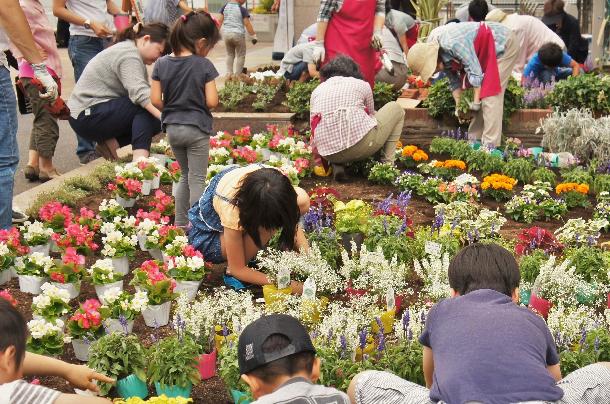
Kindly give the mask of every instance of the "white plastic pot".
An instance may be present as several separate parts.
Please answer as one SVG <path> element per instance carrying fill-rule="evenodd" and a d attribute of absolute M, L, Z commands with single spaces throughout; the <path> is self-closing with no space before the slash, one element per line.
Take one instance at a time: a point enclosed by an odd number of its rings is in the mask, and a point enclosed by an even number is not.
<path fill-rule="evenodd" d="M 193 301 L 195 298 L 198 290 L 201 284 L 201 280 L 199 281 L 176 281 L 176 286 L 174 290 L 177 293 L 185 294 L 189 301 Z"/>
<path fill-rule="evenodd" d="M 78 281 L 74 283 L 66 283 L 64 284 L 56 282 L 51 282 L 53 285 L 60 289 L 67 290 L 69 294 L 71 299 L 77 298 L 80 293 L 81 285 L 81 281 Z"/>
<path fill-rule="evenodd" d="M 172 182 L 172 196 L 174 197 L 176 196 L 179 182 Z"/>
<path fill-rule="evenodd" d="M 171 300 L 160 305 L 151 305 L 146 309 L 142 311 L 145 323 L 148 327 L 153 327 L 155 328 L 164 326 L 168 324 L 171 305 Z"/>
<path fill-rule="evenodd" d="M 265 161 L 269 161 L 269 160 L 271 156 L 271 151 L 267 148 L 261 148 L 260 151 L 262 156 L 262 160 Z"/>
<path fill-rule="evenodd" d="M 138 234 L 137 236 L 140 249 L 143 251 L 150 251 L 148 250 L 150 249 L 146 248 L 146 244 L 147 236 Z"/>
<path fill-rule="evenodd" d="M 102 296 L 106 293 L 106 291 L 112 288 L 118 287 L 122 292 L 123 288 L 123 280 L 122 280 L 111 283 L 102 285 L 94 285 L 95 290 L 98 297 L 98 298 L 102 304 L 106 304 Z"/>
<path fill-rule="evenodd" d="M 120 196 L 118 196 L 115 198 L 118 204 L 124 208 L 130 208 L 134 206 L 136 201 L 136 198 L 131 198 L 127 199 Z"/>
<path fill-rule="evenodd" d="M 13 266 L 9 268 L 11 274 L 11 278 L 17 278 L 19 276 L 17 272 L 15 267 Z"/>
<path fill-rule="evenodd" d="M 37 295 L 41 293 L 41 285 L 48 281 L 49 278 L 30 275 L 18 275 L 19 279 L 19 284 L 21 292 L 34 294 Z"/>
<path fill-rule="evenodd" d="M 148 251 L 152 258 L 159 261 L 163 261 L 164 259 L 164 255 L 161 251 L 160 249 L 156 248 L 155 249 L 151 249 Z"/>
<path fill-rule="evenodd" d="M 104 322 L 106 333 L 111 334 L 112 332 L 127 333 L 132 333 L 133 330 L 134 320 L 127 320 L 126 330 L 118 319 L 109 318 Z"/>
<path fill-rule="evenodd" d="M 30 254 L 37 253 L 35 252 L 41 253 L 46 256 L 49 256 L 51 248 L 51 243 L 49 242 L 47 243 L 42 245 L 30 246 L 29 248 L 29 252 Z"/>
<path fill-rule="evenodd" d="M 0 271 L 0 285 L 2 285 L 9 282 L 12 278 L 12 270 L 11 268 L 7 268 L 7 269 Z"/>
<path fill-rule="evenodd" d="M 114 271 L 117 273 L 124 274 L 122 275 L 127 275 L 129 271 L 129 261 L 127 256 L 123 256 L 125 257 L 116 257 L 112 258 L 112 262 L 114 267 Z"/>
<path fill-rule="evenodd" d="M 72 340 L 72 344 L 74 351 L 75 357 L 79 360 L 85 362 L 87 362 L 89 357 L 89 352 L 90 342 L 79 339 L 74 339 Z"/>
<path fill-rule="evenodd" d="M 152 180 L 143 180 L 142 182 L 142 186 L 141 190 L 142 194 L 146 196 L 150 195 L 152 187 Z"/>
<path fill-rule="evenodd" d="M 160 178 L 161 178 L 160 174 L 155 174 L 152 181 L 152 189 L 155 190 L 159 188 L 160 186 Z"/>

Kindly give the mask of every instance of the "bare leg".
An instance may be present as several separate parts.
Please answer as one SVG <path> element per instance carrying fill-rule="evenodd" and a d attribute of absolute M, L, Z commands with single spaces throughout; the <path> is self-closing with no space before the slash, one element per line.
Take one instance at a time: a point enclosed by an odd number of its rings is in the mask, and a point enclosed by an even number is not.
<path fill-rule="evenodd" d="M 38 151 L 30 149 L 28 153 L 28 161 L 27 165 L 28 165 L 35 168 L 39 167 L 39 155 Z"/>
<path fill-rule="evenodd" d="M 52 159 L 50 158 L 46 158 L 41 156 L 38 160 L 39 162 L 39 166 L 41 171 L 48 172 L 55 170 L 55 168 L 53 165 Z"/>

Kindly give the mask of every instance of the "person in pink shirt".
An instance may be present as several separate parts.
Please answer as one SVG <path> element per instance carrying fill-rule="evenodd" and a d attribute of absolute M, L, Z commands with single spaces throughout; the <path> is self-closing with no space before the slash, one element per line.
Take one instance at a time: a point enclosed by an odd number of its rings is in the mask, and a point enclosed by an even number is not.
<path fill-rule="evenodd" d="M 38 87 L 33 83 L 34 73 L 31 64 L 26 61 L 17 47 L 11 44 L 11 51 L 17 59 L 19 64 L 19 76 L 25 95 L 30 101 L 34 118 L 30 139 L 28 163 L 25 169 L 25 177 L 31 181 L 41 180 L 46 181 L 60 175 L 54 166 L 52 160 L 59 135 L 59 130 L 57 119 L 44 106 L 48 104 L 48 100 L 41 98 Z M 39 0 L 19 0 L 32 32 L 39 51 L 43 57 L 48 71 L 57 82 L 61 90 L 60 79 L 63 72 L 53 29 L 50 24 L 43 6 Z"/>
<path fill-rule="evenodd" d="M 515 34 L 519 42 L 519 53 L 513 70 L 518 73 L 522 73 L 524 68 L 527 63 L 538 51 L 543 44 L 550 42 L 555 43 L 565 50 L 565 45 L 561 37 L 546 26 L 542 21 L 535 17 L 527 15 L 512 14 L 508 15 L 500 9 L 494 9 L 487 14 L 486 21 L 491 21 L 498 22 L 510 28 Z"/>

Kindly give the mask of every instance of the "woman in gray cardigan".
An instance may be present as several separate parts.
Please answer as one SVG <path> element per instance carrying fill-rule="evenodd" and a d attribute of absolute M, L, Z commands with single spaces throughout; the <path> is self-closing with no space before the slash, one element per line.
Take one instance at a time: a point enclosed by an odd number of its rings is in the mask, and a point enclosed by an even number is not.
<path fill-rule="evenodd" d="M 152 137 L 161 131 L 160 120 L 161 112 L 150 103 L 150 87 L 146 65 L 152 64 L 162 55 L 168 53 L 167 39 L 170 31 L 166 25 L 158 23 L 146 24 L 139 23 L 117 34 L 116 44 L 99 53 L 89 62 L 75 86 L 68 103 L 71 113 L 69 122 L 74 131 L 81 137 L 97 142 L 96 150 L 107 160 L 117 160 L 117 149 L 128 144 L 132 144 L 134 161 L 141 157 L 148 157 Z"/>

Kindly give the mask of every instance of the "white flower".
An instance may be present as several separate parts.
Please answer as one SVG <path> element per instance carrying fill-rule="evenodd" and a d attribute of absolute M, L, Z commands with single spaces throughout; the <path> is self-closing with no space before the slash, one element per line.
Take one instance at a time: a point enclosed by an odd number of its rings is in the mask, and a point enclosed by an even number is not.
<path fill-rule="evenodd" d="M 3 242 L 0 242 L 0 256 L 5 256 L 11 254 L 11 252 L 7 245 Z"/>
<path fill-rule="evenodd" d="M 58 319 L 52 321 L 48 321 L 44 319 L 41 318 L 30 320 L 27 324 L 31 336 L 35 339 L 40 339 L 48 335 L 56 334 L 63 335 L 63 330 L 64 324 L 62 320 Z"/>
<path fill-rule="evenodd" d="M 146 292 L 141 291 L 137 292 L 136 292 L 131 301 L 131 309 L 134 311 L 141 312 L 148 307 L 148 297 Z"/>
<path fill-rule="evenodd" d="M 106 305 L 114 303 L 120 296 L 122 292 L 121 288 L 117 287 L 113 287 L 108 289 L 107 289 L 102 296 L 102 300 L 106 303 Z"/>
<path fill-rule="evenodd" d="M 154 221 L 149 219 L 150 218 L 146 218 L 140 222 L 137 227 L 137 234 L 143 236 L 150 234 L 153 230 L 157 230 L 160 226 L 155 222 Z"/>
<path fill-rule="evenodd" d="M 461 187 L 468 184 L 478 184 L 479 180 L 475 177 L 469 174 L 465 173 L 460 175 L 454 179 L 453 183 Z"/>
<path fill-rule="evenodd" d="M 114 270 L 112 259 L 98 259 L 88 270 L 89 274 L 91 275 L 96 272 L 99 273 L 104 273 L 109 274 L 113 272 Z"/>
<path fill-rule="evenodd" d="M 50 299 L 60 300 L 67 304 L 68 304 L 70 300 L 70 296 L 68 291 L 62 288 L 60 288 L 55 285 L 51 283 L 45 282 L 41 287 L 42 293 L 34 298 L 33 301 L 35 301 L 37 297 L 48 297 L 50 302 Z M 46 306 L 41 307 L 47 307 Z"/>
<path fill-rule="evenodd" d="M 103 234 L 108 234 L 114 231 L 116 231 L 116 227 L 115 223 L 111 222 L 105 222 L 101 225 L 100 229 L 100 233 Z"/>
<path fill-rule="evenodd" d="M 24 231 L 23 234 L 24 239 L 28 242 L 35 238 L 41 237 L 45 237 L 49 240 L 53 233 L 52 229 L 45 227 L 43 223 L 38 221 L 30 222 L 31 221 L 26 221 L 23 226 Z"/>
<path fill-rule="evenodd" d="M 414 259 L 414 269 L 417 274 L 424 282 L 424 286 L 422 291 L 436 301 L 450 296 L 450 288 L 448 279 L 449 257 L 448 253 L 444 253 L 442 256 L 438 255 L 430 255 L 428 259 L 424 258 L 420 261 Z"/>

